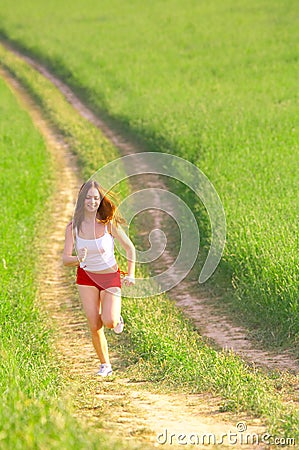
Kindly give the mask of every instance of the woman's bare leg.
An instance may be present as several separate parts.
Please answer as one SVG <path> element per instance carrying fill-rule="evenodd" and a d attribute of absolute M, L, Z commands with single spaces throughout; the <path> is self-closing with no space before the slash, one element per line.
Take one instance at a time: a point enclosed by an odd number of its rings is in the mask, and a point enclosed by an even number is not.
<path fill-rule="evenodd" d="M 119 322 L 121 311 L 121 289 L 118 287 L 112 287 L 108 289 L 101 291 L 100 295 L 101 305 L 101 318 L 104 325 L 108 328 L 114 328 Z"/>
<path fill-rule="evenodd" d="M 92 342 L 96 352 L 102 364 L 110 364 L 109 357 L 107 341 L 104 333 L 104 329 L 102 320 L 100 314 L 100 300 L 99 291 L 96 287 L 92 286 L 81 285 L 77 285 L 77 286 L 84 310 L 87 318 L 91 333 L 92 337 Z"/>

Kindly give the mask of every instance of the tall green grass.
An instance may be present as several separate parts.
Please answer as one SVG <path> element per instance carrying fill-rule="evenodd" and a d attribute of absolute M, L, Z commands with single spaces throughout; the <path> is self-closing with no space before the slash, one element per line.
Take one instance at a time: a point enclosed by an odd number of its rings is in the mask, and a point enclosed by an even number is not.
<path fill-rule="evenodd" d="M 116 346 L 118 341 L 122 357 L 128 360 L 128 368 L 134 375 L 155 383 L 162 388 L 173 388 L 190 392 L 209 392 L 222 397 L 222 410 L 244 411 L 262 417 L 271 431 L 291 437 L 296 437 L 298 433 L 298 412 L 290 405 L 284 404 L 277 388 L 289 389 L 288 381 L 278 380 L 279 374 L 269 376 L 247 367 L 236 355 L 218 352 L 206 345 L 190 324 L 168 299 L 165 294 L 148 299 L 135 299 L 125 298 L 123 312 L 126 322 L 126 333 L 117 340 L 113 335 L 109 337 L 112 346 Z M 51 120 L 54 126 L 65 134 L 65 138 L 80 157 L 86 177 L 90 176 L 97 168 L 115 157 L 115 149 L 102 137 L 101 133 L 79 116 L 50 83 L 23 62 L 0 47 L 1 61 L 27 88 L 43 108 L 44 112 Z M 98 143 L 103 142 L 105 151 L 99 151 Z M 134 366 L 137 362 L 137 376 Z"/>
<path fill-rule="evenodd" d="M 0 448 L 9 450 L 48 449 L 97 449 L 101 440 L 101 448 L 118 449 L 128 448 L 125 443 L 114 442 L 98 432 L 87 431 L 73 418 L 71 400 L 62 393 L 66 385 L 53 348 L 53 334 L 49 318 L 40 309 L 36 295 L 36 264 L 38 260 L 37 247 L 35 239 L 37 226 L 46 226 L 47 221 L 45 206 L 54 189 L 54 175 L 51 160 L 42 137 L 33 125 L 29 116 L 20 106 L 8 88 L 0 77 L 0 143 L 1 165 L 0 180 L 1 192 L 0 203 L 1 217 L 0 240 L 1 244 L 0 257 L 0 397 L 1 401 L 0 416 Z"/>
<path fill-rule="evenodd" d="M 94 109 L 103 112 L 118 125 L 142 138 L 151 149 L 178 154 L 199 166 L 214 184 L 224 204 L 228 226 L 226 249 L 218 275 L 225 279 L 225 286 L 232 288 L 228 296 L 239 311 L 243 312 L 243 319 L 270 341 L 281 344 L 289 338 L 295 343 L 299 333 L 297 212 L 298 208 L 298 47 L 299 21 L 296 0 L 253 0 L 198 2 L 188 0 L 183 3 L 173 0 L 147 2 L 111 0 L 81 2 L 74 0 L 70 9 L 68 2 L 51 1 L 44 5 L 35 0 L 24 1 L 16 8 L 7 0 L 3 0 L 0 27 L 1 33 L 45 62 L 88 101 Z M 204 230 L 207 219 L 201 212 L 198 219 Z M 218 281 L 217 277 L 210 282 L 211 287 Z"/>

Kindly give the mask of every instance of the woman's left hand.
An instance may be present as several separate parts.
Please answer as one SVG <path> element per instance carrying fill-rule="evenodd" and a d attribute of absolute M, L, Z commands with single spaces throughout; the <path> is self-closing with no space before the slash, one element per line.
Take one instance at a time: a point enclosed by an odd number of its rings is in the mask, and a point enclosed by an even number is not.
<path fill-rule="evenodd" d="M 130 286 L 135 284 L 135 277 L 132 277 L 127 275 L 122 279 L 122 283 L 121 284 L 126 286 Z"/>

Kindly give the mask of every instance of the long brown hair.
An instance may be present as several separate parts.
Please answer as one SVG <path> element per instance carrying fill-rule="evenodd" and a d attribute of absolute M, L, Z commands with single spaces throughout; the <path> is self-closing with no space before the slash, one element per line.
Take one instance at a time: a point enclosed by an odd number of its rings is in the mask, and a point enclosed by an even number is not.
<path fill-rule="evenodd" d="M 78 197 L 76 205 L 72 225 L 73 223 L 73 229 L 77 229 L 79 231 L 82 223 L 84 219 L 84 204 L 88 191 L 92 188 L 96 188 L 99 193 L 101 201 L 96 214 L 96 218 L 101 222 L 105 224 L 113 220 L 116 226 L 126 222 L 124 218 L 120 214 L 117 209 L 114 203 L 116 201 L 116 197 L 111 193 L 107 194 L 97 181 L 91 179 L 82 185 L 79 191 Z M 114 200 L 113 202 L 111 198 Z"/>

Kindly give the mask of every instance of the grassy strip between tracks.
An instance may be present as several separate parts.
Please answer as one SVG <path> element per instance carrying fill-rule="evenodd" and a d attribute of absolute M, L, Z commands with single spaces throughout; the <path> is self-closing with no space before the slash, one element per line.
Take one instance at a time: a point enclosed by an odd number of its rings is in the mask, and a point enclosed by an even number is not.
<path fill-rule="evenodd" d="M 54 188 L 55 177 L 51 157 L 41 136 L 34 126 L 27 112 L 22 109 L 5 83 L 0 77 L 1 116 L 0 127 L 0 142 L 1 164 L 0 181 L 2 194 L 0 200 L 1 215 L 0 292 L 0 390 L 1 405 L 0 412 L 0 449 L 97 449 L 101 442 L 101 450 L 131 448 L 123 443 L 116 443 L 101 433 L 95 433 L 85 429 L 72 415 L 72 404 L 62 393 L 65 382 L 58 368 L 58 363 L 53 352 L 53 336 L 49 324 L 35 301 L 36 295 L 35 265 L 38 260 L 37 247 L 35 240 L 37 227 L 47 218 L 47 205 Z"/>
<path fill-rule="evenodd" d="M 140 375 L 155 383 L 159 383 L 166 388 L 173 386 L 191 392 L 209 392 L 219 395 L 223 398 L 222 410 L 244 411 L 262 417 L 272 432 L 281 433 L 290 437 L 298 436 L 298 427 L 299 413 L 289 405 L 284 404 L 280 392 L 284 393 L 295 381 L 291 376 L 284 379 L 274 374 L 269 376 L 249 368 L 238 357 L 222 352 L 217 352 L 206 345 L 188 322 L 169 301 L 166 295 L 160 295 L 155 297 L 142 300 L 124 298 L 124 313 L 127 325 L 121 350 L 132 364 L 138 362 L 137 366 L 140 370 Z M 54 126 L 62 132 L 80 158 L 84 175 L 88 177 L 102 165 L 117 156 L 116 150 L 102 138 L 102 134 L 77 114 L 52 84 L 28 66 L 21 60 L 0 47 L 1 63 L 14 74 L 36 99 Z M 124 185 L 122 189 L 122 196 L 127 189 Z"/>
<path fill-rule="evenodd" d="M 121 126 L 145 139 L 154 150 L 174 153 L 196 164 L 206 174 L 217 189 L 225 208 L 228 226 L 228 239 L 221 267 L 226 286 L 232 281 L 232 290 L 227 297 L 245 322 L 250 325 L 253 333 L 271 345 L 297 345 L 299 331 L 297 214 L 298 208 L 298 50 L 298 27 L 297 0 L 255 0 L 249 1 L 215 0 L 210 2 L 178 1 L 174 0 L 143 2 L 136 0 L 128 3 L 120 0 L 85 1 L 74 0 L 70 9 L 68 3 L 55 0 L 46 4 L 36 0 L 26 0 L 16 9 L 11 1 L 3 0 L 0 27 L 3 33 L 46 63 L 89 102 L 97 111 L 102 109 Z M 222 281 L 213 279 L 213 285 Z"/>

